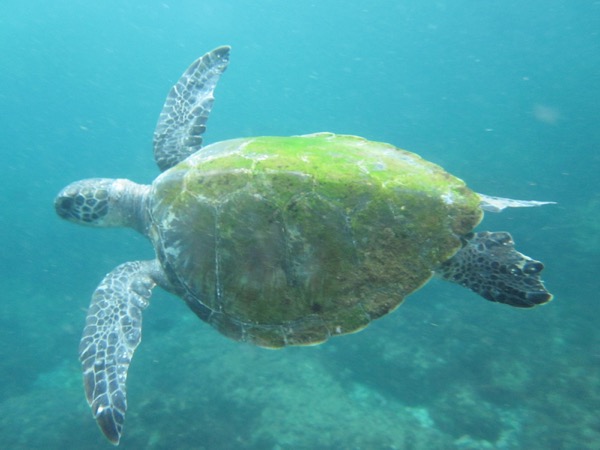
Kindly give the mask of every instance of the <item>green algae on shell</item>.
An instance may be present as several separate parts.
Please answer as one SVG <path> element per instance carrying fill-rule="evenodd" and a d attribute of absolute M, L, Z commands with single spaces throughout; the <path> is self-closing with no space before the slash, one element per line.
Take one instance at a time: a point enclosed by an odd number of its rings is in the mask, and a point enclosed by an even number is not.
<path fill-rule="evenodd" d="M 452 256 L 460 247 L 460 237 L 471 231 L 482 218 L 478 196 L 465 186 L 464 182 L 416 155 L 387 144 L 369 141 L 358 137 L 322 133 L 295 137 L 263 137 L 228 140 L 208 146 L 164 173 L 154 182 L 150 212 L 152 219 L 151 235 L 167 275 L 174 286 L 184 286 L 181 294 L 195 311 L 228 336 L 268 347 L 319 343 L 334 335 L 357 331 L 398 306 L 406 296 L 424 284 L 438 265 Z"/>

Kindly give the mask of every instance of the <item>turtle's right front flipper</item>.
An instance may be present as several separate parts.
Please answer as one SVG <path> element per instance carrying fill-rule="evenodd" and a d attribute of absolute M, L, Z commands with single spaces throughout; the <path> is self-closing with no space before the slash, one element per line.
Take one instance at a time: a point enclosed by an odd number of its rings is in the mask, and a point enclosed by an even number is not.
<path fill-rule="evenodd" d="M 122 264 L 106 275 L 94 293 L 87 315 L 85 327 L 79 349 L 80 359 L 82 363 L 86 396 L 98 425 L 111 443 L 118 445 L 121 436 L 127 404 L 126 399 L 126 381 L 128 368 L 134 352 L 141 340 L 142 310 L 147 306 L 152 290 L 156 284 L 151 275 L 156 269 L 156 261 L 138 261 Z"/>
<path fill-rule="evenodd" d="M 213 93 L 217 83 L 229 62 L 230 46 L 221 46 L 202 56 L 191 65 L 172 88 L 168 95 L 158 120 L 154 134 L 154 150 L 155 160 L 161 171 L 165 171 L 197 151 L 202 147 L 202 135 L 214 101 Z"/>

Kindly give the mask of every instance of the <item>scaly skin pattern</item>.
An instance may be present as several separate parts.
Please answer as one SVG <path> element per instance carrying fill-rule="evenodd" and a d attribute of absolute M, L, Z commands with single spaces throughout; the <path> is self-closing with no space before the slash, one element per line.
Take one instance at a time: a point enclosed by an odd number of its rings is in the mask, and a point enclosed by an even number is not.
<path fill-rule="evenodd" d="M 198 315 L 229 337 L 267 347 L 314 344 L 326 340 L 329 336 L 358 331 L 370 322 L 396 308 L 406 296 L 424 284 L 438 265 L 452 256 L 461 246 L 459 237 L 471 231 L 482 218 L 478 196 L 466 187 L 464 182 L 418 156 L 387 144 L 371 142 L 361 138 L 323 133 L 309 136 L 248 138 L 221 142 L 205 148 L 161 175 L 153 184 L 150 207 L 151 225 L 149 233 L 175 293 L 181 295 Z"/>

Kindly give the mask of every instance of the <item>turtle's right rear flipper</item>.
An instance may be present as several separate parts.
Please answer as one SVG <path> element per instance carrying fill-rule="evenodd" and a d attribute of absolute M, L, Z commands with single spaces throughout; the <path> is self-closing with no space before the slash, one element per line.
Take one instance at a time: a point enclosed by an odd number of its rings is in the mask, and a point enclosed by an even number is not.
<path fill-rule="evenodd" d="M 468 288 L 490 301 L 502 303 L 517 307 L 527 308 L 546 303 L 552 299 L 552 295 L 547 291 L 539 275 L 544 267 L 542 263 L 532 259 L 514 250 L 514 243 L 510 234 L 506 232 L 479 232 L 466 236 L 463 247 L 450 259 L 442 264 L 436 272 L 445 279 Z"/>

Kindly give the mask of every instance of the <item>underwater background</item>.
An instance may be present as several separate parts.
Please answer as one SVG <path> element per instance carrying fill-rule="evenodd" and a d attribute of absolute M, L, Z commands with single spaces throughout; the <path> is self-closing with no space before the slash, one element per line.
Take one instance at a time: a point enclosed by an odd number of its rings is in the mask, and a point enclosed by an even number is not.
<path fill-rule="evenodd" d="M 555 300 L 530 311 L 487 302 L 466 289 L 435 279 L 407 299 L 401 307 L 359 333 L 330 340 L 321 346 L 272 351 L 230 341 L 202 322 L 178 299 L 157 288 L 144 317 L 143 341 L 128 373 L 128 409 L 121 449 L 567 449 L 600 448 L 600 1 L 583 0 L 403 0 L 323 1 L 111 0 L 92 2 L 77 0 L 3 0 L 0 5 L 0 238 L 0 447 L 9 449 L 111 449 L 94 422 L 84 397 L 77 350 L 91 294 L 103 275 L 122 262 L 154 257 L 150 244 L 130 229 L 87 229 L 62 222 L 54 213 L 53 197 L 68 182 L 89 177 L 122 177 L 149 184 L 158 173 L 152 157 L 152 132 L 168 90 L 194 59 L 222 43 L 232 45 L 231 62 L 217 89 L 205 143 L 241 136 L 305 134 L 320 131 L 354 134 L 414 151 L 467 181 L 477 192 L 514 198 L 557 201 L 556 205 L 488 214 L 478 229 L 511 231 L 520 251 L 545 263 L 544 279 Z"/>

